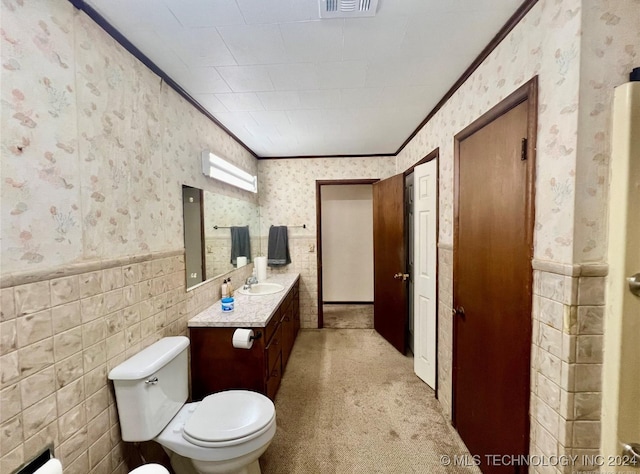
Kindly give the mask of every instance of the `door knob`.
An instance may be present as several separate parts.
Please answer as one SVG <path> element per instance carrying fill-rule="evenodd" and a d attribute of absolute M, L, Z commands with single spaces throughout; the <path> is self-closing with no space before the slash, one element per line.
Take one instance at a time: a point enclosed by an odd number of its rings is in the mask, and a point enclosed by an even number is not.
<path fill-rule="evenodd" d="M 457 315 L 463 317 L 465 316 L 465 312 L 464 307 L 460 306 L 459 307 L 452 309 L 452 311 L 453 315 Z"/>
<path fill-rule="evenodd" d="M 627 444 L 623 444 L 622 455 L 622 461 L 623 465 L 630 466 L 636 466 L 640 464 L 640 444 L 634 443 Z"/>
<path fill-rule="evenodd" d="M 409 274 L 401 273 L 396 273 L 393 278 L 396 279 L 402 279 L 403 282 L 409 278 Z"/>
<path fill-rule="evenodd" d="M 626 278 L 629 285 L 629 291 L 636 296 L 640 296 L 640 273 L 636 273 L 636 274 L 631 276 L 631 277 Z"/>

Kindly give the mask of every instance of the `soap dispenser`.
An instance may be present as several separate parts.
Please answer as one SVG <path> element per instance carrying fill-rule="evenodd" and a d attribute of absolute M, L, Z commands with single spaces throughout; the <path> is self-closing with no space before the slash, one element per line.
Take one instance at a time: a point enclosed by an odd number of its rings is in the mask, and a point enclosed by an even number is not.
<path fill-rule="evenodd" d="M 234 295 L 234 289 L 231 280 L 231 278 L 228 278 L 227 283 L 227 292 L 229 297 L 233 297 Z"/>
<path fill-rule="evenodd" d="M 221 297 L 224 298 L 228 297 L 229 295 L 229 290 L 228 279 L 225 279 L 221 287 Z"/>

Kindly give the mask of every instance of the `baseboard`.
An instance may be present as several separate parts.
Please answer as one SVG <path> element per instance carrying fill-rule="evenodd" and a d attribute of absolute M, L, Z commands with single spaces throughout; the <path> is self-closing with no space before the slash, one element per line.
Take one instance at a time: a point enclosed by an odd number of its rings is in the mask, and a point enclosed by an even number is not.
<path fill-rule="evenodd" d="M 336 305 L 340 304 L 345 305 L 345 304 L 356 305 L 372 305 L 375 303 L 372 301 L 323 301 L 323 304 L 328 305 Z"/>

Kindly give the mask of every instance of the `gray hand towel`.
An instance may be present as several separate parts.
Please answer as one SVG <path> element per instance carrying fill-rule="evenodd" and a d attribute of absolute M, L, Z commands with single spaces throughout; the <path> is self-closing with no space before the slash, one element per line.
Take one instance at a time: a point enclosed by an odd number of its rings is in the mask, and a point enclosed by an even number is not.
<path fill-rule="evenodd" d="M 247 262 L 251 262 L 251 251 L 249 230 L 249 226 L 243 226 L 241 227 L 230 227 L 231 237 L 231 254 L 230 261 L 233 265 L 237 265 L 237 257 L 242 256 L 247 256 Z"/>
<path fill-rule="evenodd" d="M 288 242 L 288 231 L 287 226 L 271 226 L 269 231 L 268 244 L 268 251 L 267 264 L 272 267 L 277 266 L 282 266 L 291 263 Z"/>

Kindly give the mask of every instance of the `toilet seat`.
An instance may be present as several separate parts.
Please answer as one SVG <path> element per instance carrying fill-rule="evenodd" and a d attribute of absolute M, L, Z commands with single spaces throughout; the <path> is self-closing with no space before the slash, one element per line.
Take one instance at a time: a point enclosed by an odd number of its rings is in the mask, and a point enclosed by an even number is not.
<path fill-rule="evenodd" d="M 231 446 L 245 442 L 261 435 L 271 427 L 275 418 L 275 408 L 271 400 L 259 393 L 243 390 L 230 390 L 209 395 L 202 400 L 186 422 L 182 434 L 183 438 L 197 446 L 208 447 L 220 447 Z"/>

